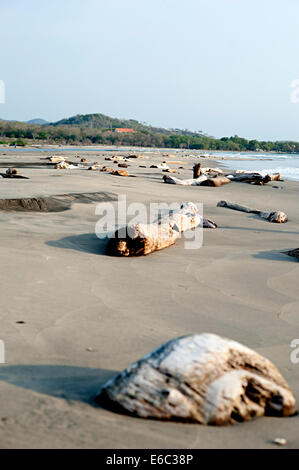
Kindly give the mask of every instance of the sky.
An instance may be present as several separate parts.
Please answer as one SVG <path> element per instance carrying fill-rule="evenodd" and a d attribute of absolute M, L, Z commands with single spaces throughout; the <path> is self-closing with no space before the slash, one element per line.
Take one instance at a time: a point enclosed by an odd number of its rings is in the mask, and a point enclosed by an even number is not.
<path fill-rule="evenodd" d="M 119 118 L 131 118 L 157 126 L 198 130 L 217 137 L 237 135 L 251 139 L 274 140 L 299 140 L 299 0 L 74 0 L 0 0 L 0 78 L 5 84 L 5 103 L 0 103 L 0 119 L 28 120 L 37 117 L 54 121 L 77 114 L 100 113 Z"/>

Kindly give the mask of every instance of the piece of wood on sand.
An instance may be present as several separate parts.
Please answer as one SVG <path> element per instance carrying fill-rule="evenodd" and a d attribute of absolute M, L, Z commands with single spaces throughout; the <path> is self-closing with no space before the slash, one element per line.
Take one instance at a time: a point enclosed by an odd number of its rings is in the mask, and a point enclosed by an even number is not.
<path fill-rule="evenodd" d="M 259 185 L 263 185 L 269 183 L 267 182 L 276 181 L 281 181 L 279 173 L 270 175 L 271 174 L 263 175 L 259 172 L 247 173 L 239 173 L 235 173 L 227 176 L 232 182 L 241 182 Z"/>
<path fill-rule="evenodd" d="M 107 246 L 107 254 L 119 256 L 139 256 L 148 254 L 165 248 L 174 244 L 182 232 L 194 229 L 199 226 L 206 228 L 217 228 L 216 224 L 208 219 L 202 218 L 196 205 L 191 202 L 183 203 L 179 210 L 173 211 L 150 224 L 139 224 L 129 225 L 118 230 L 114 234 L 110 239 Z"/>
<path fill-rule="evenodd" d="M 226 177 L 221 175 L 217 175 L 217 176 L 211 178 L 207 178 L 207 180 L 202 182 L 201 185 L 202 186 L 218 187 L 223 185 L 226 184 L 231 183 L 231 180 Z"/>
<path fill-rule="evenodd" d="M 288 217 L 284 212 L 280 211 L 262 211 L 254 209 L 250 209 L 249 207 L 240 205 L 232 202 L 222 200 L 218 202 L 217 207 L 223 207 L 243 212 L 256 214 L 272 223 L 285 223 L 288 221 Z"/>
<path fill-rule="evenodd" d="M 199 177 L 191 179 L 186 179 L 182 180 L 171 176 L 169 175 L 164 175 L 163 178 L 164 182 L 170 184 L 182 185 L 187 186 L 207 186 L 218 187 L 224 184 L 227 184 L 231 182 L 231 180 L 221 175 L 211 178 L 203 174 L 202 173 Z"/>
<path fill-rule="evenodd" d="M 201 174 L 201 165 L 200 163 L 196 163 L 193 167 L 193 177 L 194 179 L 198 178 Z"/>
<path fill-rule="evenodd" d="M 112 169 L 111 174 L 117 176 L 128 177 L 129 175 L 128 171 L 124 170 L 113 170 Z"/>
<path fill-rule="evenodd" d="M 237 342 L 212 334 L 205 333 L 198 335 L 191 335 L 171 340 L 129 367 L 104 385 L 96 399 L 98 403 L 112 410 L 128 413 L 139 417 L 166 420 L 178 420 L 216 425 L 222 425 L 251 420 L 255 417 L 268 416 L 285 417 L 293 415 L 296 411 L 295 399 L 288 385 L 275 366 L 267 359 L 250 349 Z"/>
<path fill-rule="evenodd" d="M 221 175 L 223 174 L 223 170 L 216 168 L 202 167 L 200 163 L 196 163 L 193 167 L 193 178 L 195 179 L 199 177 L 200 175 L 213 176 Z"/>
<path fill-rule="evenodd" d="M 173 184 L 187 186 L 197 186 L 202 185 L 200 184 L 208 179 L 205 175 L 202 175 L 195 179 L 186 179 L 182 180 L 172 176 L 168 175 L 164 175 L 163 178 L 164 182 L 169 184 Z"/>

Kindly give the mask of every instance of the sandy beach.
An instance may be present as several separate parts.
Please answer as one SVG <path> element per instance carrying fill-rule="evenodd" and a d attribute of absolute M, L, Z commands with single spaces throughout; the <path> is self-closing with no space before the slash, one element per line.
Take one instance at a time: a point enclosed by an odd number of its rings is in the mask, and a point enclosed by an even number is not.
<path fill-rule="evenodd" d="M 17 168 L 19 173 L 29 179 L 0 179 L 0 199 L 8 199 L 93 194 L 116 205 L 117 196 L 125 194 L 128 202 L 192 202 L 204 204 L 204 216 L 212 219 L 219 225 L 217 230 L 204 230 L 204 244 L 199 250 L 185 250 L 182 238 L 173 246 L 145 257 L 121 258 L 108 256 L 105 252 L 106 241 L 96 238 L 95 227 L 99 217 L 94 213 L 98 202 L 75 200 L 67 211 L 54 212 L 0 211 L 0 258 L 1 322 L 0 337 L 5 343 L 6 363 L 0 366 L 0 448 L 274 448 L 273 439 L 280 437 L 287 439 L 287 448 L 299 448 L 299 416 L 288 418 L 261 418 L 234 426 L 217 427 L 139 419 L 122 415 L 93 405 L 92 399 L 109 378 L 166 341 L 187 334 L 209 332 L 233 339 L 253 349 L 273 362 L 289 384 L 299 404 L 299 364 L 293 364 L 290 359 L 292 339 L 299 338 L 299 263 L 281 252 L 299 247 L 299 216 L 298 209 L 299 183 L 290 181 L 275 181 L 263 186 L 233 183 L 218 187 L 188 187 L 164 184 L 161 169 L 150 168 L 151 164 L 167 161 L 172 168 L 178 169 L 177 178 L 191 178 L 194 162 L 200 162 L 205 166 L 220 166 L 221 161 L 191 157 L 195 152 L 140 152 L 133 149 L 127 151 L 93 152 L 87 150 L 62 152 L 68 159 L 78 164 L 83 156 L 89 166 L 95 161 L 114 169 L 118 165 L 104 159 L 110 155 L 140 154 L 147 157 L 128 161 L 130 177 L 119 177 L 103 172 L 83 169 L 57 170 L 44 159 L 51 155 L 60 155 L 59 150 L 39 152 L 7 152 L 1 147 L 0 157 L 1 171 L 10 167 Z M 254 215 L 217 207 L 217 202 L 224 199 L 264 210 L 279 209 L 287 213 L 290 220 L 285 224 L 272 224 Z"/>

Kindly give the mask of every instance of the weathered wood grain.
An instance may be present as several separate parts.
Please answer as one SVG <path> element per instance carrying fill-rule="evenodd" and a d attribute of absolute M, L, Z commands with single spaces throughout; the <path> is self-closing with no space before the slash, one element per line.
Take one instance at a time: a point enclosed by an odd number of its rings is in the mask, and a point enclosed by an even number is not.
<path fill-rule="evenodd" d="M 275 366 L 267 359 L 250 349 L 234 341 L 211 334 L 200 334 L 175 339 L 163 345 L 129 367 L 106 384 L 95 401 L 115 411 L 121 411 L 144 418 L 152 418 L 164 420 L 179 420 L 217 425 L 231 424 L 262 416 L 274 416 L 285 417 L 294 414 L 296 410 L 295 399 L 289 387 Z"/>

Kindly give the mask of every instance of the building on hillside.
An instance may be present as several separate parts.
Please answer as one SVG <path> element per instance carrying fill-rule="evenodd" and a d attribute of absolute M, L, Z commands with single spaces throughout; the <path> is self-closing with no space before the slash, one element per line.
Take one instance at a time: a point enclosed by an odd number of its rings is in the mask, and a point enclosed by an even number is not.
<path fill-rule="evenodd" d="M 114 132 L 118 133 L 122 133 L 135 132 L 135 130 L 131 128 L 116 128 L 115 127 Z"/>

